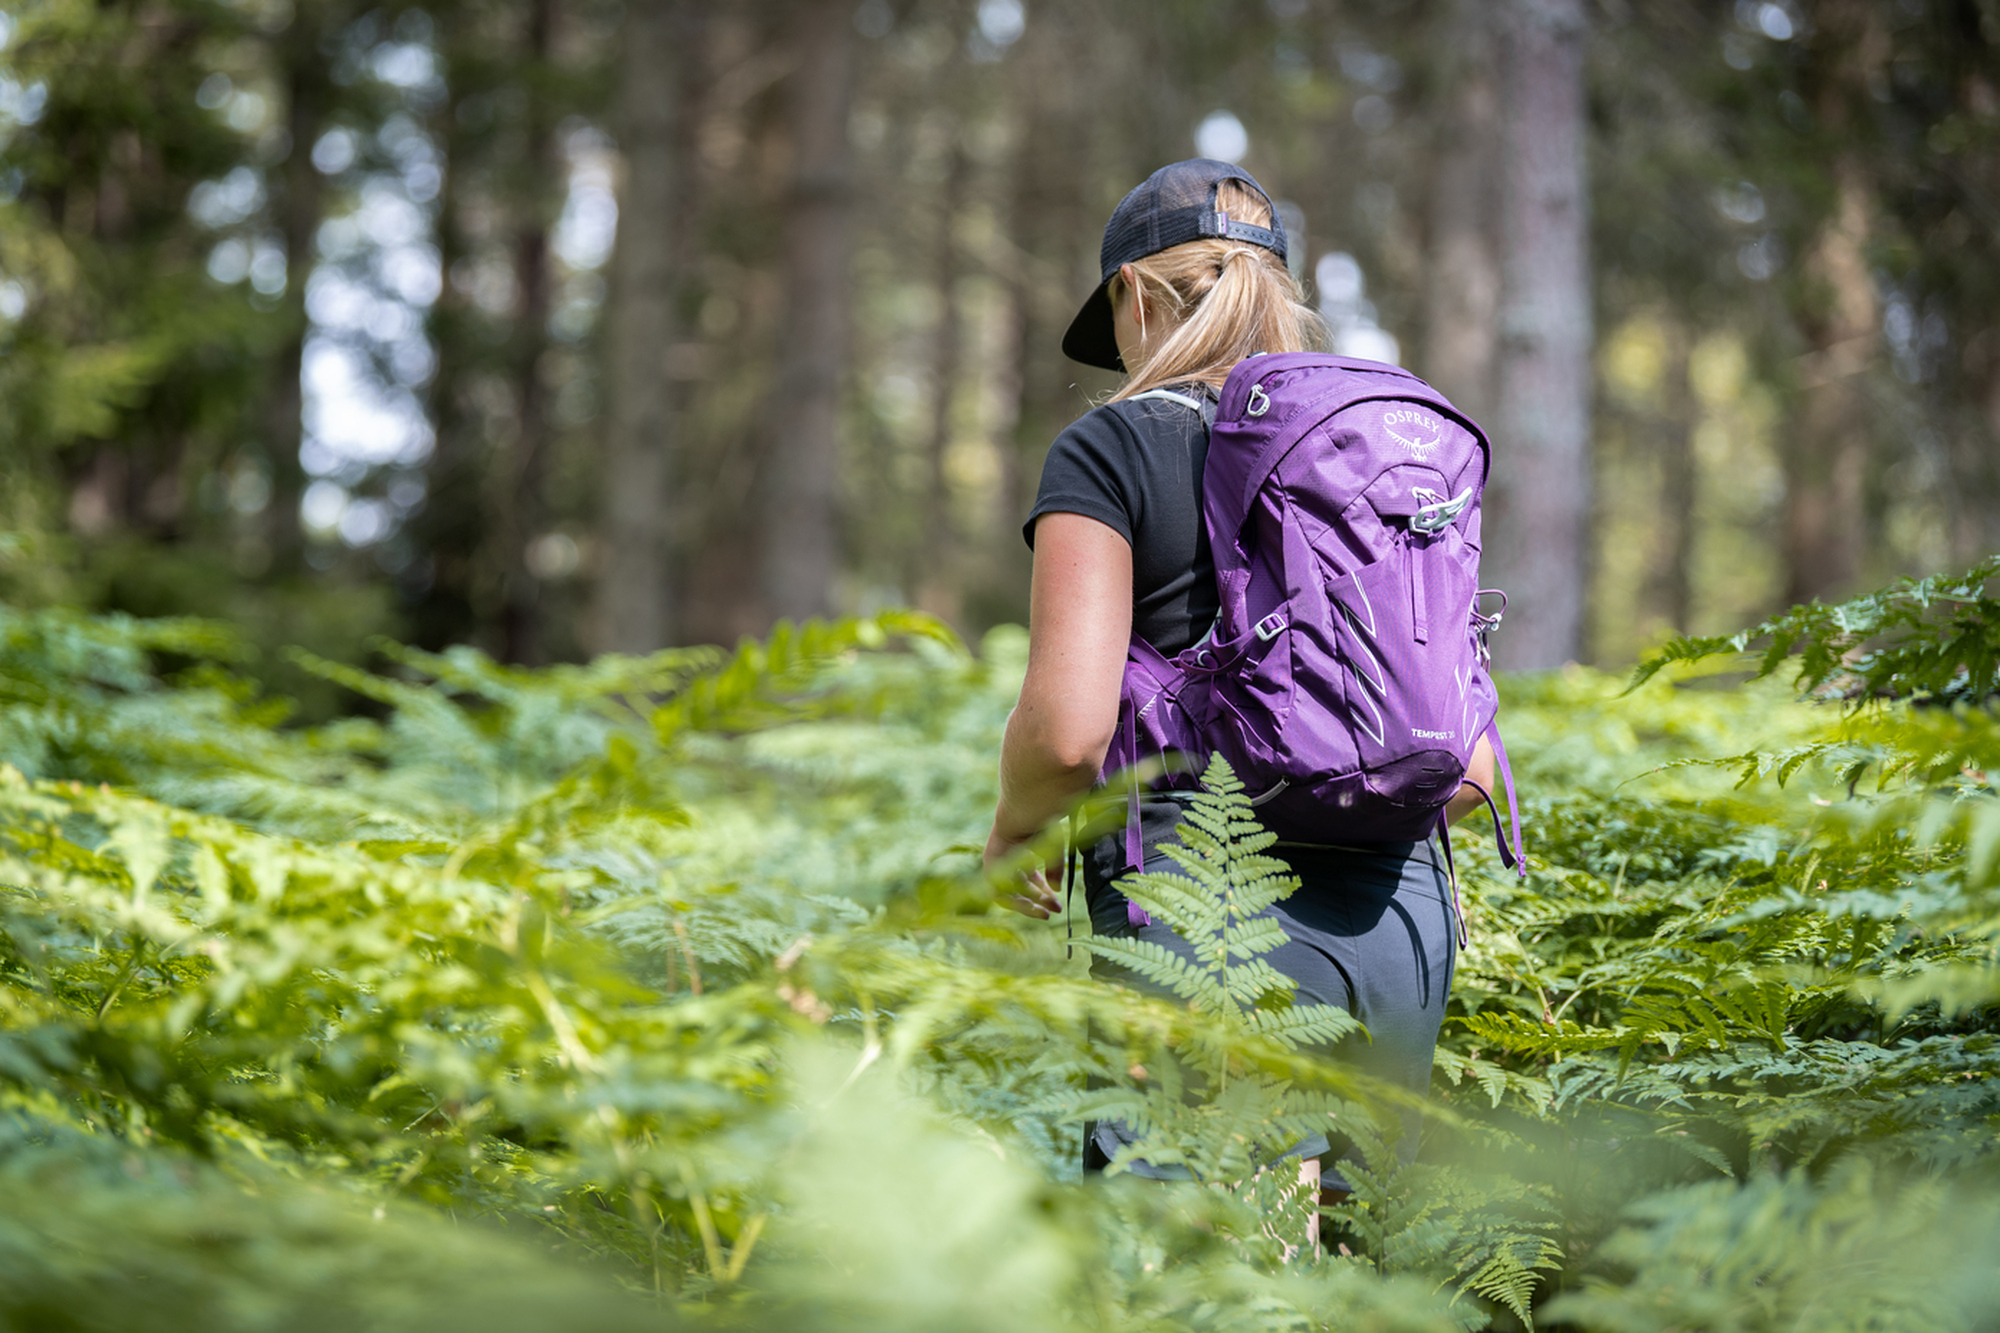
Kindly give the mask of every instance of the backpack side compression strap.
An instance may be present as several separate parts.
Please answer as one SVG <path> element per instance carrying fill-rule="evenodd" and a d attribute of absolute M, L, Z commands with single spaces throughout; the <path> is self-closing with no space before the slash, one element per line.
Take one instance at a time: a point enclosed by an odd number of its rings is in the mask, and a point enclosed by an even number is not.
<path fill-rule="evenodd" d="M 1503 861 L 1515 869 L 1518 876 L 1525 879 L 1527 875 L 1524 847 L 1522 842 L 1519 806 L 1511 768 L 1495 717 L 1489 722 L 1485 733 L 1491 740 L 1499 770 L 1509 802 L 1513 858 L 1511 862 L 1506 862 L 1506 846 L 1502 845 Z M 1496 841 L 1501 840 L 1497 807 L 1494 811 Z M 1489 808 L 1493 806 L 1492 796 L 1487 792 L 1486 798 Z"/>

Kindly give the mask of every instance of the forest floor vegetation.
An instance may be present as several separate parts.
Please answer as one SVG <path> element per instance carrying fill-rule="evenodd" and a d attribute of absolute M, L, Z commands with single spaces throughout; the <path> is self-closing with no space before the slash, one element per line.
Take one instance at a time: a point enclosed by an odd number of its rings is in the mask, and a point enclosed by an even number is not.
<path fill-rule="evenodd" d="M 1580 668 L 1502 680 L 1531 868 L 1517 880 L 1473 821 L 1455 838 L 1469 923 L 1418 1161 L 1399 1163 L 1390 1094 L 1300 1049 L 1352 1020 L 1290 1006 L 1248 918 L 1289 886 L 1227 771 L 1215 770 L 1177 875 L 1139 889 L 1156 914 L 1213 946 L 1160 999 L 1088 979 L 1087 913 L 1034 923 L 1000 910 L 978 865 L 1000 732 L 1024 670 L 1025 636 L 1002 628 L 971 652 L 934 621 L 903 613 L 779 630 L 767 641 L 530 671 L 381 644 L 375 672 L 295 658 L 353 700 L 351 716 L 305 727 L 246 682 L 237 639 L 217 624 L 0 609 L 0 1278 L 0 1329 L 1256 1329 L 1985 1329 L 2000 1319 L 2000 1178 L 1995 1171 L 2000 831 L 1997 560 L 1963 575 L 1788 614 L 1731 640 L 1679 641 L 1626 681 Z M 1354 1141 L 1353 1196 L 1327 1216 L 1349 1253 L 1304 1248 L 1308 1204 L 1292 1175 L 1262 1165 L 1311 1124 Z M 1080 1122 L 1118 1113 L 1197 1177 L 1187 1185 L 1077 1176 Z"/>

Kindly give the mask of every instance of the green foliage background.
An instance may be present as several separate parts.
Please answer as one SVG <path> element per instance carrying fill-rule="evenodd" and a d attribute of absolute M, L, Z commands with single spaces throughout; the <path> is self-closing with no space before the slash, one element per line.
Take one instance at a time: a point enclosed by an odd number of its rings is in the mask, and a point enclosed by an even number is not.
<path fill-rule="evenodd" d="M 1504 682 L 1505 717 L 1532 839 L 1530 876 L 1506 875 L 1479 827 L 1457 836 L 1470 920 L 1421 1158 L 1404 1168 L 1377 1127 L 1385 1095 L 1293 1048 L 1344 1020 L 1286 1006 L 1258 970 L 1254 904 L 1287 890 L 1228 775 L 1217 773 L 1179 875 L 1143 887 L 1154 910 L 1214 940 L 1215 969 L 1173 979 L 1186 1005 L 1091 982 L 1064 932 L 999 911 L 976 868 L 999 733 L 1025 663 L 1024 636 L 1003 628 L 970 653 L 934 622 L 904 613 L 780 631 L 768 642 L 532 671 L 384 646 L 384 675 L 296 655 L 294 661 L 357 699 L 358 716 L 304 728 L 245 682 L 242 646 L 218 625 L 0 610 L 0 1328 L 1274 1328 L 1987 1328 L 2000 1316 L 2000 1193 L 1994 1181 L 1996 766 L 1994 561 L 1965 575 L 1789 615 L 1733 641 L 1682 642 L 1631 688 L 1582 668 Z M 1329 1117 L 1361 1147 L 1353 1197 L 1325 1219 L 1348 1252 L 1307 1257 L 1304 1199 L 1253 1147 Z M 1197 1170 L 1198 1184 L 1076 1179 L 1077 1122 L 1114 1109 Z M 1764 636 L 1763 678 L 1696 674 Z"/>

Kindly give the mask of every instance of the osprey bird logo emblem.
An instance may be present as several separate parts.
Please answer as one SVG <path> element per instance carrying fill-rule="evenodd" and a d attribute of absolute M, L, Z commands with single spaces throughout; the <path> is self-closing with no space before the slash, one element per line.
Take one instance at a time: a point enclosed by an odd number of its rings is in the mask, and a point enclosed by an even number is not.
<path fill-rule="evenodd" d="M 1397 410 L 1386 413 L 1383 419 L 1385 429 L 1398 442 L 1406 448 L 1417 462 L 1425 463 L 1442 442 L 1443 425 L 1426 414 L 1412 410 Z M 1398 425 L 1410 430 L 1410 435 L 1397 430 Z"/>
<path fill-rule="evenodd" d="M 1418 462 L 1427 462 L 1430 454 L 1441 442 L 1441 436 L 1424 441 L 1404 435 L 1391 429 L 1389 433 L 1409 450 Z"/>

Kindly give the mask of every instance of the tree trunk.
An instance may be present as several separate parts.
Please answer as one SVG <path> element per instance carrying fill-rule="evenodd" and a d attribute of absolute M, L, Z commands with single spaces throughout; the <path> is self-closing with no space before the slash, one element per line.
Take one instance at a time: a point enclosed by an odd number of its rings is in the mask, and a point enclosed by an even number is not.
<path fill-rule="evenodd" d="M 1865 487 L 1869 455 L 1868 406 L 1864 377 L 1879 348 L 1879 305 L 1865 255 L 1869 226 L 1869 190 L 1864 170 L 1855 155 L 1845 154 L 1835 162 L 1836 210 L 1822 230 L 1805 262 L 1810 306 L 1803 321 L 1813 346 L 1800 363 L 1801 404 L 1782 453 L 1786 482 L 1783 536 L 1787 602 L 1794 603 L 1851 592 L 1859 579 L 1868 530 Z"/>
<path fill-rule="evenodd" d="M 1018 116 L 1005 205 L 1007 215 L 1006 280 L 1012 319 L 1008 355 L 1013 390 L 1012 429 L 1003 440 L 998 544 L 990 592 L 983 600 L 992 618 L 1027 620 L 1032 557 L 1018 533 L 1033 505 L 1047 452 L 1056 435 L 1088 407 L 1091 392 L 1115 382 L 1108 373 L 1081 366 L 1061 355 L 1060 341 L 1081 300 L 1098 280 L 1100 238 L 1108 205 L 1076 187 L 1076 181 L 1092 178 L 1095 142 L 1073 128 L 1088 121 L 1101 88 L 1084 73 L 1103 31 L 1091 8 L 1049 6 L 1039 11 L 1007 59 L 1009 102 Z M 1143 173 L 1116 185 L 1128 189 Z"/>
<path fill-rule="evenodd" d="M 466 222 L 466 185 L 475 153 L 461 108 L 472 93 L 464 18 L 447 9 L 440 24 L 440 45 L 445 57 L 449 97 L 432 124 L 440 143 L 443 174 L 437 212 L 437 236 L 444 283 L 427 319 L 427 332 L 437 354 L 437 365 L 426 395 L 434 436 L 433 450 L 424 467 L 425 502 L 408 522 L 423 562 L 406 576 L 415 604 L 412 613 L 414 642 L 432 651 L 471 640 L 478 626 L 475 591 L 476 568 L 485 516 L 481 480 L 485 458 L 478 414 L 467 402 L 479 355 L 481 317 L 455 277 L 472 250 Z"/>
<path fill-rule="evenodd" d="M 1945 485 L 1949 563 L 1962 569 L 2000 551 L 2000 300 L 1995 300 L 1993 250 L 1990 241 L 1980 262 L 1963 242 L 1953 246 L 1947 280 L 1952 295 L 1944 303 L 1957 343 L 1955 363 L 1939 367 L 1946 394 L 1959 404 L 1950 422 Z M 1968 12 L 1962 16 L 1959 29 L 1940 33 L 1957 51 L 1955 115 L 1969 118 L 1991 110 L 2000 93 L 2000 77 L 1994 57 L 2000 48 L 2000 14 L 1984 23 Z M 2000 153 L 1988 134 L 1985 153 L 1965 152 L 1956 171 L 1966 195 L 1979 187 L 1989 201 L 2000 191 Z M 1974 264 L 1985 268 L 1985 283 L 1965 280 L 1980 270 Z"/>
<path fill-rule="evenodd" d="M 262 410 L 262 436 L 273 489 L 261 523 L 275 574 L 297 573 L 302 553 L 302 531 L 299 507 L 305 481 L 300 459 L 302 436 L 302 352 L 307 325 L 305 291 L 314 260 L 314 245 L 323 210 L 323 185 L 311 158 L 334 92 L 321 40 L 326 24 L 317 6 L 303 7 L 277 45 L 285 88 L 289 154 L 277 173 L 279 186 L 275 212 L 286 261 L 286 286 L 278 316 L 283 328 Z"/>
<path fill-rule="evenodd" d="M 1448 95 L 1432 179 L 1430 205 L 1430 262 L 1425 269 L 1425 376 L 1463 411 L 1483 422 L 1493 410 L 1496 321 L 1501 284 L 1495 220 L 1499 199 L 1497 172 L 1500 138 L 1492 15 L 1484 0 L 1454 0 L 1438 48 Z"/>
<path fill-rule="evenodd" d="M 783 271 L 787 306 L 763 478 L 763 589 L 771 614 L 796 619 L 829 614 L 833 606 L 833 578 L 840 565 L 837 458 L 840 396 L 848 355 L 848 227 L 853 200 L 847 133 L 852 83 L 852 7 L 840 0 L 802 0 L 793 21 L 801 62 L 790 78 L 788 115 L 793 161 L 785 229 Z"/>
<path fill-rule="evenodd" d="M 1833 208 L 1805 256 L 1797 317 L 1811 348 L 1799 361 L 1800 402 L 1780 453 L 1787 487 L 1781 536 L 1788 603 L 1851 592 L 1859 579 L 1868 536 L 1866 484 L 1870 453 L 1865 374 L 1879 352 L 1880 305 L 1866 254 L 1870 234 L 1873 188 L 1862 146 L 1853 142 L 1887 51 L 1877 6 L 1866 0 L 1824 0 L 1814 6 L 1803 85 L 1823 139 L 1832 149 Z"/>
<path fill-rule="evenodd" d="M 1981 333 L 1965 352 L 1969 372 L 1965 380 L 1973 390 L 1973 400 L 1954 430 L 1949 452 L 1950 472 L 1947 496 L 1951 561 L 1955 567 L 1967 566 L 2000 551 L 2000 325 Z"/>
<path fill-rule="evenodd" d="M 625 175 L 612 268 L 606 354 L 609 394 L 602 500 L 604 557 L 597 591 L 596 640 L 602 650 L 631 653 L 652 652 L 671 643 L 676 627 L 673 581 L 672 479 L 675 450 L 675 384 L 666 371 L 666 351 L 677 340 L 676 302 L 691 169 L 685 158 L 688 110 L 684 61 L 698 44 L 698 5 L 682 0 L 628 6 L 621 35 L 617 128 Z"/>
<path fill-rule="evenodd" d="M 1653 588 L 1656 602 L 1669 627 L 1678 634 L 1692 634 L 1692 581 L 1698 477 L 1693 441 L 1698 416 L 1689 375 L 1690 330 L 1677 320 L 1668 320 L 1668 351 L 1663 377 L 1663 410 L 1658 423 L 1658 454 L 1661 471 L 1659 523 L 1660 535 Z"/>
<path fill-rule="evenodd" d="M 517 304 L 507 369 L 514 388 L 516 426 L 513 447 L 500 472 L 492 532 L 493 559 L 501 580 L 500 653 L 505 662 L 540 665 L 544 652 L 540 581 L 530 565 L 529 549 L 546 520 L 545 484 L 552 431 L 549 398 L 542 371 L 551 305 L 550 227 L 545 192 L 534 187 L 562 178 L 551 110 L 541 85 L 553 50 L 555 0 L 531 0 L 527 10 L 523 53 L 530 72 L 524 128 L 524 149 L 540 170 L 531 172 L 522 195 L 514 201 L 518 219 L 512 244 Z"/>
<path fill-rule="evenodd" d="M 963 206 L 970 164 L 961 142 L 955 140 L 941 196 L 934 279 L 939 301 L 939 319 L 932 345 L 932 417 L 926 444 L 926 488 L 913 585 L 918 607 L 949 621 L 957 621 L 962 609 L 962 591 L 947 466 L 952 430 L 952 411 L 962 357 L 962 313 L 958 297 L 957 216 Z"/>
<path fill-rule="evenodd" d="M 1507 0 L 1500 10 L 1502 63 L 1502 287 L 1496 372 L 1495 453 L 1487 521 L 1488 582 L 1511 593 L 1507 624 L 1493 643 L 1499 665 L 1511 669 L 1552 667 L 1582 656 L 1589 510 L 1592 316 L 1585 185 L 1583 68 L 1585 19 L 1581 0 Z"/>

